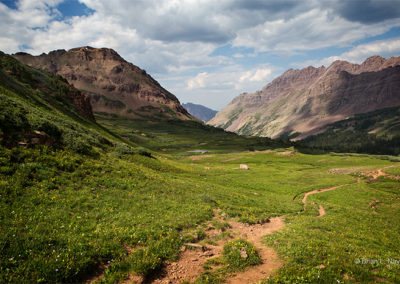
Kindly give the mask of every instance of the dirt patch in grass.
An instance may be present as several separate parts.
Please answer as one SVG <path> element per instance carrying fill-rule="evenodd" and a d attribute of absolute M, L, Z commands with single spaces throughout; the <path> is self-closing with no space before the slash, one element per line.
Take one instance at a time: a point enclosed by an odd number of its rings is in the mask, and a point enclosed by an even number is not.
<path fill-rule="evenodd" d="M 290 151 L 288 152 L 278 152 L 277 155 L 286 156 L 295 156 L 295 152 Z"/>
<path fill-rule="evenodd" d="M 399 180 L 400 178 L 400 176 L 392 175 L 389 174 L 383 171 L 386 169 L 387 169 L 400 166 L 399 164 L 395 164 L 393 165 L 387 166 L 383 168 L 372 171 L 362 172 L 361 174 L 365 176 L 372 176 L 373 179 L 376 180 L 381 176 L 382 176 L 393 179 Z"/>
<path fill-rule="evenodd" d="M 329 168 L 328 173 L 337 174 L 351 174 L 363 171 L 366 171 L 370 169 L 370 167 L 352 167 L 350 168 L 336 168 L 330 169 Z"/>
<path fill-rule="evenodd" d="M 194 155 L 196 156 L 192 156 L 191 155 L 190 160 L 194 161 L 198 161 L 206 158 L 210 158 L 214 156 L 212 155 Z"/>

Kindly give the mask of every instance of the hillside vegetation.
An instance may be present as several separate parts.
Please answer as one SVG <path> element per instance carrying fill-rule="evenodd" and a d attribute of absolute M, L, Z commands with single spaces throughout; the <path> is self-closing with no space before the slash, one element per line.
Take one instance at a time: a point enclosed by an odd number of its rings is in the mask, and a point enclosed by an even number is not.
<path fill-rule="evenodd" d="M 308 137 L 300 142 L 305 144 L 310 147 L 327 151 L 342 152 L 353 152 L 364 153 L 381 154 L 400 155 L 400 107 L 393 107 L 378 110 L 371 112 L 359 114 L 347 119 L 336 122 L 327 126 L 325 131 L 317 135 Z"/>
<path fill-rule="evenodd" d="M 308 155 L 299 153 L 287 143 L 266 138 L 243 137 L 193 121 L 168 120 L 160 115 L 157 119 L 153 116 L 146 121 L 97 112 L 94 119 L 71 99 L 70 93 L 79 94 L 59 76 L 23 65 L 11 57 L 1 54 L 0 120 L 1 124 L 0 173 L 0 283 L 64 283 L 79 282 L 116 283 L 126 281 L 191 281 L 199 283 L 221 283 L 265 264 L 265 252 L 269 251 L 274 270 L 260 274 L 259 280 L 266 282 L 383 282 L 396 283 L 400 281 L 398 261 L 400 240 L 399 229 L 400 198 L 397 157 L 358 155 Z M 184 274 L 173 270 L 173 262 L 181 265 L 187 255 L 196 257 Z M 303 202 L 305 193 L 321 189 L 332 190 L 311 195 Z M 262 232 L 254 238 L 252 231 Z M 267 226 L 280 225 L 273 230 Z"/>

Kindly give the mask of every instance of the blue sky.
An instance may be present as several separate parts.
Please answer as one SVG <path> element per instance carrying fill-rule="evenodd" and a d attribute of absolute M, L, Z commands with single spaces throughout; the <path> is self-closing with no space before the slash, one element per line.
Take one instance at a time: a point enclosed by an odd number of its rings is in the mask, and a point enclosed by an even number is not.
<path fill-rule="evenodd" d="M 311 65 L 316 67 L 323 65 L 327 66 L 335 60 L 345 60 L 359 64 L 371 55 L 380 55 L 384 57 L 400 56 L 400 0 L 351 0 L 347 1 L 333 0 L 220 0 L 62 0 L 0 0 L 0 50 L 9 53 L 24 51 L 36 55 L 56 49 L 68 49 L 80 46 L 107 47 L 114 49 L 127 60 L 144 69 L 183 102 L 194 102 L 219 110 L 225 106 L 237 95 L 244 92 L 253 92 L 260 89 L 289 68 L 302 68 Z"/>

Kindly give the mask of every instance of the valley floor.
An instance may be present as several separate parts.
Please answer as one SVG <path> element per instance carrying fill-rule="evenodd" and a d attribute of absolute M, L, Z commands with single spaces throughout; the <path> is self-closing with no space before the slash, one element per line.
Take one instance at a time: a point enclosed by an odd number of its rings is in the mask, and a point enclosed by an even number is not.
<path fill-rule="evenodd" d="M 189 152 L 154 154 L 154 159 L 135 154 L 107 153 L 91 159 L 65 152 L 47 153 L 42 149 L 14 150 L 2 149 L 1 250 L 3 256 L 0 270 L 1 282 L 70 282 L 78 281 L 110 283 L 129 281 L 162 283 L 186 281 L 202 283 L 260 281 L 271 282 L 400 282 L 400 234 L 400 186 L 397 178 L 400 173 L 400 164 L 379 157 L 340 155 L 305 155 L 290 149 L 220 153 L 212 150 L 204 154 Z M 253 244 L 262 263 L 251 267 L 233 265 L 230 258 L 223 252 L 226 245 L 238 238 Z M 6 171 L 13 159 L 20 159 L 15 169 Z M 245 261 L 251 252 L 246 250 L 244 258 L 237 261 Z M 248 170 L 239 169 L 241 164 L 248 165 Z"/>

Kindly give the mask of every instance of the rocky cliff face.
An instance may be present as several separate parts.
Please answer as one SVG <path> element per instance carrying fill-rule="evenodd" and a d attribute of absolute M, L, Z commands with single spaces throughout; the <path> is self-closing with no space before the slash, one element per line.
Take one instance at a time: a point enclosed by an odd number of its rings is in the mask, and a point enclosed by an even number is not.
<path fill-rule="evenodd" d="M 94 121 L 95 121 L 95 119 L 93 113 L 91 102 L 89 97 L 78 90 L 72 87 L 68 93 L 68 94 L 73 104 L 81 115 Z"/>
<path fill-rule="evenodd" d="M 138 118 L 152 116 L 186 119 L 193 119 L 180 104 L 176 97 L 160 86 L 161 85 L 143 70 L 132 64 L 126 61 L 113 50 L 104 48 L 81 47 L 68 50 L 58 50 L 38 56 L 34 56 L 24 53 L 19 53 L 12 55 L 17 59 L 26 64 L 37 68 L 44 69 L 62 76 L 70 83 L 89 96 L 94 112 L 102 112 L 111 113 Z"/>
<path fill-rule="evenodd" d="M 251 94 L 242 94 L 237 97 L 211 120 L 209 124 L 242 134 L 275 137 L 283 136 L 300 139 L 323 131 L 325 125 L 359 113 L 367 112 L 382 108 L 400 105 L 400 57 L 394 57 L 387 59 L 378 56 L 374 56 L 367 59 L 360 65 L 342 61 L 335 61 L 327 69 L 323 66 L 318 68 L 310 67 L 299 70 L 290 69 L 267 85 L 261 90 Z"/>

